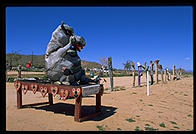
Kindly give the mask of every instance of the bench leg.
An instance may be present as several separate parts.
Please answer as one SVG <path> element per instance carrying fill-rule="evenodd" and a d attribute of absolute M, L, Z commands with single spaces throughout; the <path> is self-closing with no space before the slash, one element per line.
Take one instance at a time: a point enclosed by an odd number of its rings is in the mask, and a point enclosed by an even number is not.
<path fill-rule="evenodd" d="M 75 104 L 74 117 L 74 121 L 75 121 L 79 122 L 82 114 L 82 106 L 81 108 L 82 100 L 82 96 L 80 95 L 79 97 L 75 99 Z"/>
<path fill-rule="evenodd" d="M 20 88 L 17 92 L 17 107 L 18 109 L 22 108 L 22 90 Z"/>
<path fill-rule="evenodd" d="M 97 94 L 96 95 L 96 112 L 101 112 L 101 94 L 99 93 Z"/>
<path fill-rule="evenodd" d="M 53 95 L 50 93 L 48 93 L 49 105 L 52 105 L 53 103 Z"/>

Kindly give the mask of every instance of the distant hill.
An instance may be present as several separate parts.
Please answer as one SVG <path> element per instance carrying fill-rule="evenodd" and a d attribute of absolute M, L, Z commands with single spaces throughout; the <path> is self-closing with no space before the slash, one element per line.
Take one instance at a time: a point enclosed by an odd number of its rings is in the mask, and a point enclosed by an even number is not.
<path fill-rule="evenodd" d="M 32 55 L 28 55 L 12 54 L 6 54 L 6 63 L 10 63 L 12 60 L 12 66 L 18 66 L 19 64 L 23 66 L 26 66 L 27 63 L 33 59 L 33 65 L 36 67 L 40 68 L 44 68 L 45 66 L 45 62 L 44 57 L 46 56 L 42 55 L 33 55 L 33 58 Z M 81 63 L 83 68 L 87 67 L 90 68 L 101 68 L 101 64 L 95 62 L 83 61 L 82 59 Z"/>

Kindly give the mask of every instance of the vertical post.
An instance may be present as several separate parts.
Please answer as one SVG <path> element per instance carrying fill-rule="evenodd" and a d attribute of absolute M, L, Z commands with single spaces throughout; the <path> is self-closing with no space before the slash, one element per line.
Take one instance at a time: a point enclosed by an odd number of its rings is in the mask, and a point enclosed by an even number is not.
<path fill-rule="evenodd" d="M 151 95 L 150 94 L 149 81 L 149 72 L 148 70 L 146 74 L 147 76 L 147 81 L 146 79 L 147 85 L 147 96 Z"/>
<path fill-rule="evenodd" d="M 153 85 L 153 68 L 154 64 L 151 60 L 150 62 L 150 71 L 151 81 L 151 85 Z"/>
<path fill-rule="evenodd" d="M 171 80 L 171 73 L 169 71 L 169 80 Z"/>
<path fill-rule="evenodd" d="M 17 107 L 18 109 L 22 108 L 22 92 L 21 88 L 17 90 Z"/>
<path fill-rule="evenodd" d="M 177 66 L 173 65 L 173 74 L 172 79 L 175 80 L 176 78 L 176 67 Z"/>
<path fill-rule="evenodd" d="M 179 68 L 179 76 L 181 79 L 182 71 L 182 70 L 183 69 Z"/>
<path fill-rule="evenodd" d="M 140 86 L 141 82 L 141 78 L 140 80 L 141 76 L 141 73 L 140 66 L 138 66 L 138 86 Z"/>
<path fill-rule="evenodd" d="M 16 77 L 21 78 L 21 65 L 19 65 L 18 68 L 18 76 Z"/>
<path fill-rule="evenodd" d="M 110 90 L 113 91 L 113 74 L 112 70 L 113 72 L 112 65 L 112 57 L 110 57 L 109 56 L 108 61 L 109 74 L 110 80 Z"/>
<path fill-rule="evenodd" d="M 133 87 L 135 87 L 135 71 L 134 69 L 132 73 L 133 75 Z"/>
<path fill-rule="evenodd" d="M 132 73 L 133 79 L 133 87 L 135 87 L 135 63 L 133 62 L 131 62 Z"/>
<path fill-rule="evenodd" d="M 82 102 L 82 95 L 81 95 L 75 99 L 75 105 L 74 116 L 74 120 L 78 122 L 79 122 L 82 114 L 82 110 L 81 106 Z"/>
<path fill-rule="evenodd" d="M 96 112 L 101 112 L 101 94 L 99 93 L 97 94 L 96 95 Z"/>
<path fill-rule="evenodd" d="M 166 84 L 167 78 L 167 72 L 165 68 L 164 73 L 164 80 Z"/>
<path fill-rule="evenodd" d="M 155 60 L 155 70 L 156 82 L 158 85 L 158 64 L 160 60 Z"/>
<path fill-rule="evenodd" d="M 52 105 L 53 103 L 53 95 L 50 93 L 48 93 L 49 105 Z"/>
<path fill-rule="evenodd" d="M 162 65 L 159 65 L 159 68 L 161 72 L 161 79 L 162 83 L 164 83 L 163 70 Z"/>

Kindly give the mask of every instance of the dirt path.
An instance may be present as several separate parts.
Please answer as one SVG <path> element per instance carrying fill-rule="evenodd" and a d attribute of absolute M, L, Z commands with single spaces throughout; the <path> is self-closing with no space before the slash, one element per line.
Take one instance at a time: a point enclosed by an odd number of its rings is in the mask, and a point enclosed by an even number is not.
<path fill-rule="evenodd" d="M 150 96 L 146 96 L 146 86 L 140 87 L 132 88 L 132 77 L 119 77 L 114 79 L 114 86 L 122 86 L 126 88 L 126 90 L 112 92 L 102 95 L 102 109 L 103 113 L 101 116 L 79 123 L 74 121 L 73 110 L 74 112 L 74 99 L 71 99 L 64 101 L 54 98 L 54 105 L 51 106 L 43 105 L 36 106 L 32 108 L 16 109 L 16 91 L 12 83 L 6 83 L 6 130 L 13 131 L 21 130 L 34 131 L 40 131 L 44 130 L 49 131 L 53 130 L 62 131 L 78 131 L 89 130 L 96 131 L 101 130 L 112 131 L 123 130 L 127 131 L 144 130 L 156 130 L 160 131 L 165 130 L 172 130 L 176 131 L 180 130 L 184 131 L 193 130 L 193 77 L 184 78 L 180 80 L 167 82 L 167 84 L 157 84 L 150 86 Z M 23 103 L 26 104 L 47 101 L 47 97 L 43 98 L 40 92 L 35 94 L 31 92 L 27 92 L 27 94 L 23 96 Z M 95 109 L 95 96 L 91 96 L 82 99 L 83 113 L 93 112 Z M 109 78 L 107 78 L 104 87 L 109 88 Z M 144 78 L 141 82 L 145 83 Z"/>

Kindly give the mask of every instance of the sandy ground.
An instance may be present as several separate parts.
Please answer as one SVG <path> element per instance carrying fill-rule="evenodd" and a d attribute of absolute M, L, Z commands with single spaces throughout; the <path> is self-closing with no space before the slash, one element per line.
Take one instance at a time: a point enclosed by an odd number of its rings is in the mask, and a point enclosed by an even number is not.
<path fill-rule="evenodd" d="M 69 99 L 65 101 L 61 100 L 54 96 L 54 103 L 52 106 L 44 105 L 40 105 L 29 108 L 17 109 L 16 106 L 16 90 L 14 87 L 13 83 L 6 83 L 6 130 L 9 131 L 58 131 L 97 131 L 101 130 L 110 131 L 134 131 L 139 130 L 178 131 L 192 131 L 193 129 L 193 77 L 187 77 L 177 81 L 170 81 L 165 84 L 160 83 L 150 86 L 150 96 L 146 96 L 146 89 L 145 85 L 141 87 L 132 88 L 132 77 L 114 77 L 114 87 L 119 86 L 126 88 L 126 90 L 116 91 L 109 93 L 104 93 L 102 97 L 102 114 L 99 116 L 79 123 L 74 121 L 74 99 Z M 83 98 L 82 103 L 83 108 L 82 110 L 83 114 L 93 113 L 95 109 L 95 95 Z M 23 96 L 23 104 L 27 104 L 47 101 L 47 97 L 43 98 L 40 92 L 34 94 L 31 92 L 27 92 L 27 94 Z M 107 81 L 104 85 L 105 88 L 109 88 L 109 78 L 106 78 Z M 145 84 L 144 76 L 141 84 Z M 136 79 L 136 86 L 137 84 L 137 77 Z"/>

